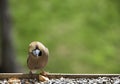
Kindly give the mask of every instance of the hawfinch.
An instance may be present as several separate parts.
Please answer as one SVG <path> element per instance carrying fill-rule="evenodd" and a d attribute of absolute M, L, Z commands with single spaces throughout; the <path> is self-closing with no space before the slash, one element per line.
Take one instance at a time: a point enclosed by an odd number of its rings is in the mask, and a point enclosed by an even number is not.
<path fill-rule="evenodd" d="M 49 50 L 48 52 L 48 50 L 41 42 L 35 41 L 33 43 L 32 41 L 29 45 L 28 53 L 27 64 L 27 65 L 30 70 L 30 74 L 36 73 L 34 72 L 37 70 L 41 70 L 44 75 L 43 67 L 44 68 L 45 67 L 48 61 Z"/>

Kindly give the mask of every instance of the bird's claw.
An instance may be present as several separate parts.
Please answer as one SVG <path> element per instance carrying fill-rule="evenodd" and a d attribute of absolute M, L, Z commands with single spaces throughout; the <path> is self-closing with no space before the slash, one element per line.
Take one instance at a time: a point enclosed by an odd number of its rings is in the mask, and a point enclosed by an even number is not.
<path fill-rule="evenodd" d="M 47 76 L 49 73 L 50 72 L 42 71 L 40 74 L 40 75 Z"/>

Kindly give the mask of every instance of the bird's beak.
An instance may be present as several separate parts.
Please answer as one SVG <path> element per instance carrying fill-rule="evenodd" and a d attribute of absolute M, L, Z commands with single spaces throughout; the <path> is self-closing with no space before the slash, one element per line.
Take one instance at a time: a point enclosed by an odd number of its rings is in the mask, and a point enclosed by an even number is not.
<path fill-rule="evenodd" d="M 38 57 L 40 52 L 41 51 L 37 49 L 33 51 L 33 54 Z"/>

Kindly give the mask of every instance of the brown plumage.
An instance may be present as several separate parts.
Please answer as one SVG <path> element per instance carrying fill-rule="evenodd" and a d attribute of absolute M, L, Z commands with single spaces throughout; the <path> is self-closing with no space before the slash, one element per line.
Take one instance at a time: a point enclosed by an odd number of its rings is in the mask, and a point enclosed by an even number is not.
<path fill-rule="evenodd" d="M 42 70 L 43 72 L 43 69 L 46 65 L 48 61 L 48 57 L 49 53 L 48 49 L 40 42 L 36 41 L 32 42 L 31 42 L 29 46 L 28 53 L 27 65 L 30 70 L 30 73 L 34 73 L 34 71 L 38 70 Z"/>

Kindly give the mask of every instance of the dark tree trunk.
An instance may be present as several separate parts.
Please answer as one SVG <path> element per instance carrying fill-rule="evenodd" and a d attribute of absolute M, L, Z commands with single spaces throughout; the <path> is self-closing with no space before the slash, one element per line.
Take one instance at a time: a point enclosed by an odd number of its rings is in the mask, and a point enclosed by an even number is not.
<path fill-rule="evenodd" d="M 1 61 L 0 59 L 0 72 L 16 72 L 18 71 L 18 67 L 16 63 L 16 60 L 14 50 L 12 39 L 12 35 L 11 24 L 10 12 L 8 8 L 8 0 L 0 0 L 0 25 L 1 29 L 0 27 L 1 30 L 0 35 L 1 33 L 0 38 L 0 44 L 1 42 L 0 48 L 1 52 L 0 53 L 1 56 L 0 57 Z"/>

